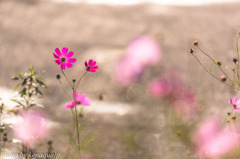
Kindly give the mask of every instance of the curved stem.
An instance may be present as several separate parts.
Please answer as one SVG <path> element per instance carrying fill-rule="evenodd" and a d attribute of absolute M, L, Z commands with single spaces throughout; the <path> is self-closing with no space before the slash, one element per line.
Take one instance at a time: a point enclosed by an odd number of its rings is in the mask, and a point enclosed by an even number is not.
<path fill-rule="evenodd" d="M 215 60 L 214 62 L 214 59 L 206 53 L 198 46 L 197 46 L 200 51 L 205 55 L 211 59 L 212 61 L 221 71 L 228 79 L 232 84 L 233 82 L 229 77 L 221 68 L 216 62 Z"/>
<path fill-rule="evenodd" d="M 236 63 L 237 71 L 236 69 L 237 73 L 236 71 L 238 80 L 237 82 L 239 82 L 239 51 L 238 42 L 240 34 L 239 34 L 236 40 L 236 44 L 237 54 L 237 65 Z"/>
<path fill-rule="evenodd" d="M 75 90 L 77 89 L 80 82 L 82 78 L 86 75 L 88 71 L 86 71 L 79 79 L 77 84 Z"/>
<path fill-rule="evenodd" d="M 192 54 L 199 63 L 203 68 L 203 69 L 216 79 L 222 83 L 223 83 L 220 79 L 219 79 L 213 74 L 206 69 L 197 57 L 193 54 Z M 237 89 L 235 87 L 226 83 L 224 83 L 226 85 L 235 89 Z"/>
<path fill-rule="evenodd" d="M 60 84 L 62 89 L 63 89 L 64 92 L 70 100 L 71 101 L 72 101 L 71 97 L 70 97 L 64 88 L 60 79 L 59 80 Z"/>
<path fill-rule="evenodd" d="M 64 75 L 68 82 L 71 88 L 74 90 L 74 89 L 70 81 L 65 74 L 63 70 L 62 71 L 63 76 Z"/>

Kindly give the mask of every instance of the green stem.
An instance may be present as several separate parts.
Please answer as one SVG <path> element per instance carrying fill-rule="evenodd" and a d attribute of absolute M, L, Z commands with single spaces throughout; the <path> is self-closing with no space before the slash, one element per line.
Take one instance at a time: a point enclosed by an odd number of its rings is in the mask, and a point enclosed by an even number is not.
<path fill-rule="evenodd" d="M 66 95 L 70 100 L 71 101 L 72 101 L 71 97 L 70 97 L 64 88 L 60 79 L 59 80 L 61 87 Z"/>
<path fill-rule="evenodd" d="M 238 81 L 236 82 L 239 82 L 239 51 L 238 42 L 240 34 L 239 34 L 236 40 L 236 44 L 237 54 L 237 65 L 236 63 L 237 67 L 237 75 Z"/>
<path fill-rule="evenodd" d="M 86 75 L 88 71 L 86 71 L 79 79 L 77 84 L 75 90 L 77 90 L 79 84 L 82 78 Z"/>
<path fill-rule="evenodd" d="M 212 61 L 220 70 L 228 79 L 232 84 L 233 82 L 229 77 L 221 68 L 216 62 L 213 58 L 206 53 L 198 46 L 197 46 L 200 51 L 205 55 L 211 59 Z"/>
<path fill-rule="evenodd" d="M 68 82 L 71 88 L 74 89 L 71 83 L 65 74 L 63 70 L 62 71 L 63 76 L 64 75 Z"/>
<path fill-rule="evenodd" d="M 222 83 L 223 83 L 228 86 L 233 88 L 236 89 L 234 86 L 228 84 L 223 82 L 219 79 L 213 74 L 206 69 L 197 57 L 193 54 L 192 54 L 199 63 L 203 69 L 213 77 Z"/>

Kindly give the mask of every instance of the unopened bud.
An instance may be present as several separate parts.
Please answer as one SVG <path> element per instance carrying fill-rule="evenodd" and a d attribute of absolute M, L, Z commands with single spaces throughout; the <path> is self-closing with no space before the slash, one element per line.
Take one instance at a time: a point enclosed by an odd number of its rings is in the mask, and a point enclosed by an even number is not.
<path fill-rule="evenodd" d="M 77 81 L 74 79 L 71 81 L 74 83 Z"/>
<path fill-rule="evenodd" d="M 192 43 L 196 46 L 198 45 L 198 41 L 197 40 Z"/>
<path fill-rule="evenodd" d="M 216 64 L 219 66 L 223 65 L 222 64 L 219 59 L 218 61 L 217 59 Z"/>
<path fill-rule="evenodd" d="M 236 116 L 234 116 L 233 115 L 232 120 L 236 120 Z"/>
<path fill-rule="evenodd" d="M 222 82 L 224 82 L 228 79 L 223 75 L 220 77 Z"/>
<path fill-rule="evenodd" d="M 194 52 L 195 51 L 191 48 L 189 51 L 190 54 L 193 54 Z"/>
<path fill-rule="evenodd" d="M 233 62 L 236 64 L 238 60 L 235 58 L 234 57 Z"/>
<path fill-rule="evenodd" d="M 62 78 L 61 77 L 59 74 L 55 77 L 58 79 Z"/>

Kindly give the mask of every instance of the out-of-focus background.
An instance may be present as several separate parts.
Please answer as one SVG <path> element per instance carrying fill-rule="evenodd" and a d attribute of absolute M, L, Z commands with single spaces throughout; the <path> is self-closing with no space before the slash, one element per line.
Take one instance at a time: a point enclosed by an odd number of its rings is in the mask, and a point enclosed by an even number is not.
<path fill-rule="evenodd" d="M 37 70 L 46 70 L 42 75 L 45 79 L 51 91 L 46 92 L 46 97 L 40 101 L 45 107 L 45 111 L 53 124 L 53 130 L 49 140 L 53 140 L 53 145 L 57 153 L 65 154 L 67 150 L 66 146 L 67 140 L 61 131 L 61 127 L 67 127 L 71 121 L 71 112 L 65 109 L 64 105 L 68 102 L 55 76 L 61 73 L 59 66 L 54 62 L 53 53 L 55 48 L 67 47 L 74 52 L 74 56 L 78 61 L 73 68 L 66 70 L 66 74 L 73 78 L 77 78 L 84 73 L 84 62 L 91 58 L 96 61 L 99 68 L 96 73 L 88 73 L 81 82 L 78 91 L 87 93 L 92 102 L 92 106 L 85 109 L 89 122 L 89 131 L 95 135 L 95 139 L 88 144 L 83 154 L 86 156 L 98 159 L 187 159 L 186 146 L 177 138 L 172 129 L 171 113 L 169 113 L 169 104 L 161 99 L 152 97 L 149 91 L 149 83 L 157 77 L 166 75 L 173 70 L 177 70 L 183 80 L 195 93 L 200 105 L 204 105 L 205 115 L 219 114 L 223 116 L 230 110 L 227 100 L 236 93 L 207 74 L 188 52 L 194 40 L 199 40 L 200 46 L 214 58 L 221 61 L 225 70 L 231 73 L 232 60 L 236 55 L 235 40 L 240 30 L 240 1 L 220 0 L 173 0 L 169 1 L 157 0 L 148 1 L 138 0 L 126 1 L 108 0 L 0 0 L 0 96 L 6 104 L 13 105 L 8 99 L 16 95 L 11 91 L 17 82 L 10 79 L 14 73 L 28 71 L 28 66 L 32 65 Z M 124 76 L 123 69 L 116 69 L 120 61 L 124 59 L 133 40 L 143 37 L 151 37 L 158 48 L 156 60 L 153 65 L 146 65 L 141 73 L 134 82 L 122 84 L 118 78 Z M 199 58 L 205 62 L 204 57 Z M 63 83 L 67 87 L 67 82 Z M 184 122 L 189 122 L 189 118 Z M 216 75 L 220 77 L 221 73 Z"/>

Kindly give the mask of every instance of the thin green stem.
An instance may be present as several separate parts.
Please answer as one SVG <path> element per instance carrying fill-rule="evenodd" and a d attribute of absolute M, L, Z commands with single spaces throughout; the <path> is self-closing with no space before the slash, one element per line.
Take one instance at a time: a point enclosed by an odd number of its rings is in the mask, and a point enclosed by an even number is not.
<path fill-rule="evenodd" d="M 206 53 L 198 46 L 197 46 L 200 51 L 205 55 L 211 59 L 212 61 L 220 70 L 227 78 L 231 83 L 234 83 L 229 77 L 222 69 L 216 62 L 213 58 Z"/>
<path fill-rule="evenodd" d="M 71 88 L 74 90 L 74 89 L 70 81 L 65 74 L 63 70 L 62 71 L 63 76 L 64 75 L 68 82 Z"/>
<path fill-rule="evenodd" d="M 77 84 L 75 90 L 77 90 L 79 84 L 82 78 L 86 75 L 88 71 L 86 71 L 79 79 Z"/>
<path fill-rule="evenodd" d="M 62 84 L 61 80 L 59 78 L 59 80 L 61 87 L 66 95 L 70 100 L 71 102 L 72 100 L 70 96 L 69 96 Z"/>
<path fill-rule="evenodd" d="M 80 138 L 79 134 L 80 136 L 79 129 L 79 120 L 77 108 L 75 106 L 76 123 L 77 133 L 77 142 L 78 140 L 77 150 L 80 158 L 81 158 L 80 145 Z"/>
<path fill-rule="evenodd" d="M 236 44 L 237 54 L 237 64 L 236 62 L 237 68 L 237 75 L 238 81 L 236 82 L 239 82 L 239 55 L 240 57 L 239 52 L 238 42 L 240 34 L 239 34 L 236 40 Z"/>
<path fill-rule="evenodd" d="M 228 84 L 223 82 L 213 74 L 206 69 L 197 57 L 193 54 L 192 54 L 201 66 L 203 69 L 213 77 L 222 83 L 223 83 L 228 86 L 233 88 L 236 89 L 234 86 Z"/>

